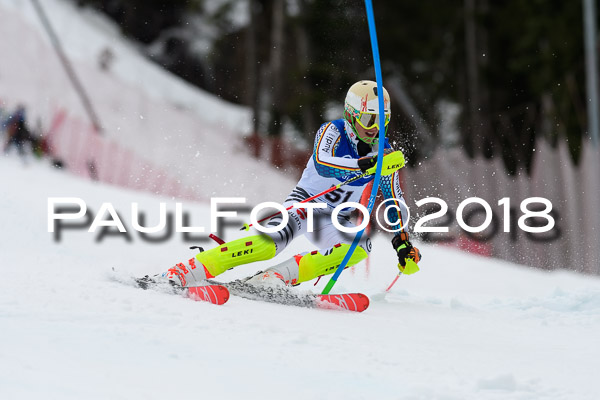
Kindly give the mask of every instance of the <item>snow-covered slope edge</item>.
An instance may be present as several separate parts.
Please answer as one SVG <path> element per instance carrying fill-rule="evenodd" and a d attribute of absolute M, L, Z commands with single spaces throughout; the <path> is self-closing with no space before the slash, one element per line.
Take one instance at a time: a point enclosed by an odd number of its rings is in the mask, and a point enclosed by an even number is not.
<path fill-rule="evenodd" d="M 158 203 L 164 199 L 80 180 L 34 163 L 23 169 L 17 160 L 0 157 L 0 184 L 6 189 L 0 199 L 3 212 L 0 240 L 0 397 L 13 399 L 52 398 L 68 399 L 95 398 L 149 399 L 180 398 L 337 398 L 360 399 L 384 398 L 537 399 L 594 399 L 600 388 L 594 372 L 600 352 L 596 337 L 600 323 L 600 280 L 565 272 L 547 273 L 468 255 L 443 248 L 423 245 L 422 271 L 412 276 L 403 276 L 387 297 L 382 292 L 396 274 L 394 254 L 387 237 L 375 236 L 370 278 L 366 278 L 364 265 L 343 273 L 335 291 L 360 290 L 370 294 L 373 305 L 362 315 L 303 309 L 252 302 L 237 298 L 220 307 L 124 286 L 109 280 L 110 268 L 132 275 L 159 272 L 193 254 L 178 238 L 160 245 L 143 242 L 133 233 L 131 243 L 114 236 L 95 244 L 95 236 L 84 231 L 66 231 L 58 244 L 47 231 L 47 197 L 81 197 L 96 212 L 102 202 L 111 202 L 125 216 L 133 201 L 150 214 L 149 224 L 155 223 Z M 193 214 L 194 223 L 203 224 L 209 213 L 206 205 L 189 203 L 184 206 Z M 256 263 L 227 272 L 223 280 L 250 274 L 265 265 Z M 302 238 L 284 253 L 281 258 L 312 247 Z M 324 285 L 323 279 L 315 289 L 306 283 L 299 290 L 317 290 Z"/>
<path fill-rule="evenodd" d="M 69 2 L 57 0 L 43 1 L 44 6 L 71 60 L 99 115 L 103 130 L 101 136 L 91 133 L 87 116 L 44 32 L 30 2 L 0 0 L 0 52 L 6 56 L 0 64 L 0 101 L 10 112 L 18 102 L 27 105 L 30 126 L 35 126 L 38 118 L 46 131 L 60 109 L 66 110 L 68 119 L 52 139 L 68 168 L 77 168 L 80 173 L 89 175 L 86 167 L 92 160 L 100 171 L 100 178 L 111 176 L 128 169 L 131 175 L 114 179 L 131 186 L 145 174 L 169 176 L 168 183 L 160 181 L 141 184 L 145 189 L 169 193 L 163 186 L 177 184 L 182 188 L 179 192 L 193 191 L 198 199 L 218 195 L 247 197 L 253 202 L 264 201 L 265 181 L 278 182 L 272 189 L 273 200 L 284 198 L 293 184 L 293 178 L 248 155 L 242 147 L 240 135 L 249 133 L 250 113 L 244 108 L 228 104 L 187 84 L 143 58 L 106 22 L 99 24 L 101 17 L 88 11 L 84 12 Z M 108 72 L 99 69 L 98 58 L 104 48 L 110 48 L 115 53 L 115 60 Z"/>

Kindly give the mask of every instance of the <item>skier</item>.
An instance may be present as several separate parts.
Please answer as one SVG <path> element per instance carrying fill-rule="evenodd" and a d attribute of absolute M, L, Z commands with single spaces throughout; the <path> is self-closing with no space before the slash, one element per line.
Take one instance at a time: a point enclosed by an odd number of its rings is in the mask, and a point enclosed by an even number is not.
<path fill-rule="evenodd" d="M 307 231 L 306 210 L 292 208 L 288 211 L 289 219 L 287 225 L 277 232 L 259 234 L 228 242 L 210 250 L 201 252 L 185 264 L 179 263 L 161 275 L 145 279 L 145 283 L 165 281 L 177 286 L 190 287 L 202 285 L 202 281 L 216 276 L 234 267 L 257 261 L 269 260 L 277 255 L 295 238 L 306 233 L 319 250 L 299 254 L 249 278 L 248 283 L 259 284 L 296 285 L 324 275 L 332 274 L 341 263 L 349 248 L 352 240 L 336 229 L 331 220 L 332 211 L 338 204 L 346 202 L 358 202 L 365 187 L 373 179 L 373 175 L 368 175 L 347 186 L 326 194 L 319 200 L 325 202 L 328 208 L 314 209 L 314 213 L 321 223 L 312 233 Z M 299 182 L 283 203 L 284 208 L 300 202 L 356 175 L 373 168 L 377 162 L 377 140 L 380 127 L 377 86 L 375 82 L 363 80 L 351 86 L 345 100 L 344 118 L 323 124 L 316 134 L 314 150 Z M 397 171 L 381 178 L 381 189 L 386 199 L 393 199 L 399 209 L 389 208 L 388 219 L 396 230 L 402 226 L 407 216 Z M 407 258 L 419 263 L 420 251 L 410 243 L 408 232 L 402 229 L 395 233 L 392 243 L 399 260 L 399 269 L 407 274 L 415 271 L 405 271 Z M 348 266 L 354 265 L 367 258 L 371 250 L 369 237 L 363 237 L 350 259 Z M 354 227 L 349 218 L 352 209 L 344 209 L 337 217 L 340 224 L 346 227 Z M 385 118 L 384 125 L 386 130 L 391 117 L 389 93 L 384 89 Z M 278 226 L 283 219 L 280 213 L 268 221 L 267 226 Z M 386 155 L 391 153 L 391 147 L 386 139 L 385 145 Z M 400 152 L 402 165 L 394 165 L 395 170 L 403 166 L 404 160 Z"/>
<path fill-rule="evenodd" d="M 9 117 L 5 123 L 7 134 L 7 140 L 4 147 L 4 153 L 7 154 L 12 146 L 16 147 L 19 154 L 23 160 L 26 160 L 25 147 L 27 141 L 31 141 L 31 134 L 26 125 L 25 116 L 25 107 L 22 105 L 18 105 L 14 113 Z"/>

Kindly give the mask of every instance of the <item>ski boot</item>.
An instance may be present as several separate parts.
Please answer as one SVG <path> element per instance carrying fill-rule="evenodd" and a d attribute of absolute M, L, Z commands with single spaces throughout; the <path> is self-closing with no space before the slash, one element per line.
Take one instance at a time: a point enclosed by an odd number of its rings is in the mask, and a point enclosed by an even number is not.
<path fill-rule="evenodd" d="M 197 262 L 195 258 L 190 258 L 186 264 L 178 263 L 174 266 L 170 268 L 165 272 L 151 277 L 147 275 L 144 277 L 136 280 L 137 283 L 141 288 L 146 289 L 152 286 L 159 286 L 179 288 L 202 286 L 202 282 L 211 276 L 201 263 Z"/>

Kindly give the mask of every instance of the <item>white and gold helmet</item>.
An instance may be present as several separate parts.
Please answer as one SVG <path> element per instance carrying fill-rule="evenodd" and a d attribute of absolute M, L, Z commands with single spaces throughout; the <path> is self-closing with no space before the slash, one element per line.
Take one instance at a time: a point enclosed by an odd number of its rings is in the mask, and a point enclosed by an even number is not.
<path fill-rule="evenodd" d="M 363 80 L 352 85 L 349 90 L 345 99 L 344 118 L 350 125 L 359 139 L 368 144 L 371 144 L 377 140 L 377 136 L 373 138 L 360 135 L 356 128 L 356 122 L 363 128 L 367 130 L 377 127 L 379 130 L 379 105 L 377 83 L 373 81 Z M 391 116 L 390 98 L 387 90 L 383 87 L 384 98 L 385 129 L 389 123 Z"/>

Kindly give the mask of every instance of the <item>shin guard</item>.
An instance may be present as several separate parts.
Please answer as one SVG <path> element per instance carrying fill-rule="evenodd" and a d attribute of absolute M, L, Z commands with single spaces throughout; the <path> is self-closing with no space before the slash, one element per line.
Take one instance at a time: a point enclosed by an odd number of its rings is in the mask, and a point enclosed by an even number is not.
<path fill-rule="evenodd" d="M 203 264 L 206 269 L 212 276 L 216 276 L 236 266 L 258 261 L 268 260 L 274 257 L 276 252 L 276 247 L 272 239 L 265 235 L 256 235 L 250 237 L 234 240 L 207 251 L 202 252 L 196 255 L 196 259 Z"/>
<path fill-rule="evenodd" d="M 303 255 L 298 261 L 299 272 L 298 277 L 298 283 L 300 283 L 311 280 L 319 276 L 332 274 L 342 262 L 351 245 L 343 243 L 336 245 L 324 254 L 322 254 L 318 251 L 314 251 Z M 367 252 L 362 247 L 357 247 L 348 262 L 347 267 L 353 266 L 368 257 Z"/>

